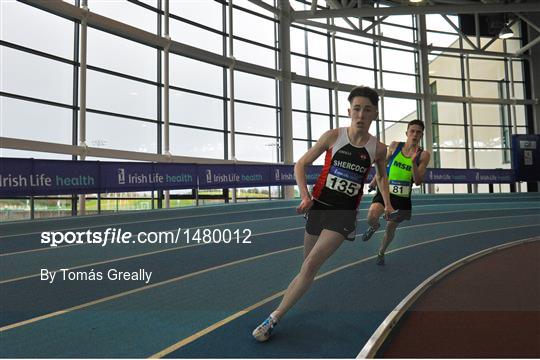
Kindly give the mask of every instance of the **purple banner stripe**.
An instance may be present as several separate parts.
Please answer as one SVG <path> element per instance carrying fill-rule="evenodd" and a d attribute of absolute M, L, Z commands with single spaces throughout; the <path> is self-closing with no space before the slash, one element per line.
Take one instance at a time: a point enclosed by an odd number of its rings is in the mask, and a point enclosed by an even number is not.
<path fill-rule="evenodd" d="M 291 185 L 296 185 L 293 165 L 212 165 L 124 162 L 78 161 L 7 158 L 0 158 L 0 197 L 96 193 L 145 191 L 181 189 L 197 189 Z M 506 183 L 515 182 L 513 170 L 428 169 L 424 180 L 428 183 Z M 309 166 L 306 175 L 308 184 L 314 184 L 322 170 L 322 166 Z M 374 174 L 373 167 L 366 181 L 371 181 Z"/>

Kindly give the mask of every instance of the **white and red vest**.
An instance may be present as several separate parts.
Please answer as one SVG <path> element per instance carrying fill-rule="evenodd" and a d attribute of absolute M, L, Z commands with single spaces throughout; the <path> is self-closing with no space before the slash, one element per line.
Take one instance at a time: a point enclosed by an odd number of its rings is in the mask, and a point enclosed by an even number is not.
<path fill-rule="evenodd" d="M 377 141 L 376 137 L 369 135 L 370 137 L 366 144 L 362 147 L 355 146 L 350 143 L 346 126 L 339 129 L 339 134 L 335 143 L 327 150 L 323 169 L 313 189 L 312 198 L 322 203 L 340 209 L 356 209 L 360 202 L 363 192 L 363 188 L 364 182 L 375 159 Z"/>

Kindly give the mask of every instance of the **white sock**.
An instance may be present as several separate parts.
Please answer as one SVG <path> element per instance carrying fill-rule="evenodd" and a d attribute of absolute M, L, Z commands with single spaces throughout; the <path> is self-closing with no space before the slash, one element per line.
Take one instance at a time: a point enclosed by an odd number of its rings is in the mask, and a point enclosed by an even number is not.
<path fill-rule="evenodd" d="M 274 324 L 277 324 L 278 320 L 278 317 L 273 313 L 269 315 L 269 316 L 272 320 Z"/>

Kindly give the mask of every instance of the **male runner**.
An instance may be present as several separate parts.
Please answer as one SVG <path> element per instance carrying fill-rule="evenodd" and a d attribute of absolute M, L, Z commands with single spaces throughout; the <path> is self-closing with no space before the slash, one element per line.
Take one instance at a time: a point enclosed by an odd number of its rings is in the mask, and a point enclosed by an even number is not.
<path fill-rule="evenodd" d="M 385 234 L 378 253 L 377 260 L 378 265 L 385 265 L 385 252 L 394 237 L 395 231 L 401 221 L 410 220 L 412 213 L 411 195 L 412 183 L 419 185 L 423 182 L 425 171 L 430 159 L 430 153 L 422 149 L 419 145 L 423 135 L 424 127 L 424 123 L 420 120 L 413 120 L 408 123 L 406 134 L 407 138 L 406 143 L 393 141 L 389 146 L 387 154 L 389 190 L 392 207 L 398 210 L 388 218 Z M 381 189 L 378 185 L 378 190 L 373 200 L 368 213 L 368 223 L 370 226 L 362 236 L 362 241 L 367 241 L 380 228 L 379 218 L 384 210 L 383 194 L 381 194 Z M 370 182 L 370 188 L 375 188 L 375 181 Z"/>
<path fill-rule="evenodd" d="M 259 341 L 267 341 L 275 325 L 309 288 L 322 264 L 335 252 L 345 239 L 353 240 L 356 223 L 357 208 L 363 193 L 363 185 L 372 163 L 376 164 L 377 173 L 376 177 L 385 205 L 382 209 L 386 215 L 394 211 L 390 203 L 385 165 L 386 146 L 369 133 L 370 124 L 377 118 L 378 94 L 370 87 L 355 87 L 348 96 L 350 104 L 348 111 L 351 122 L 350 127 L 334 129 L 325 132 L 313 147 L 308 150 L 298 161 L 295 166 L 295 174 L 301 197 L 301 202 L 297 209 L 298 214 L 307 212 L 307 220 L 304 238 L 304 260 L 299 272 L 289 285 L 279 306 L 251 334 Z M 308 192 L 305 169 L 324 152 L 326 152 L 324 166 L 311 195 Z"/>

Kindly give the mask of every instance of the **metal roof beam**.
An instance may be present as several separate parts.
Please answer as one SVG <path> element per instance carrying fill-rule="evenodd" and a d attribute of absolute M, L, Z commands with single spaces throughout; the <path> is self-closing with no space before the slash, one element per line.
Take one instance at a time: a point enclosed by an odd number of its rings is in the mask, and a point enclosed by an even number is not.
<path fill-rule="evenodd" d="M 498 36 L 494 36 L 490 41 L 483 46 L 481 50 L 485 50 L 493 43 L 500 38 Z M 516 21 L 517 23 L 517 19 L 514 19 L 507 25 L 510 29 L 514 24 Z"/>
<path fill-rule="evenodd" d="M 413 43 L 386 37 L 374 35 L 368 33 L 360 32 L 354 30 L 341 27 L 333 25 L 324 24 L 319 22 L 308 20 L 297 20 L 294 22 L 314 27 L 321 28 L 329 31 L 333 31 L 345 33 L 364 37 L 380 41 L 384 41 L 405 46 L 414 48 L 418 48 L 418 44 Z"/>
<path fill-rule="evenodd" d="M 416 49 L 420 48 L 418 44 L 381 36 L 374 35 L 367 33 L 362 33 L 349 29 L 333 25 L 331 25 L 309 20 L 297 20 L 296 23 L 302 24 L 327 30 L 328 31 L 333 31 L 345 33 L 360 36 L 378 41 L 382 41 L 394 44 L 405 46 Z M 526 58 L 529 56 L 510 53 L 505 53 L 489 51 L 452 48 L 447 48 L 428 45 L 428 49 L 430 52 L 435 51 L 439 51 L 445 53 L 467 54 L 476 55 L 499 57 Z"/>
<path fill-rule="evenodd" d="M 248 1 L 276 15 L 279 15 L 279 9 L 276 8 L 266 3 L 261 0 L 250 0 Z"/>
<path fill-rule="evenodd" d="M 533 40 L 528 43 L 521 48 L 516 51 L 516 53 L 517 55 L 522 54 L 529 49 L 539 43 L 540 43 L 540 35 Z"/>
<path fill-rule="evenodd" d="M 517 16 L 524 21 L 531 27 L 536 30 L 536 31 L 540 33 L 540 27 L 527 18 L 525 15 L 518 13 L 516 13 Z"/>
<path fill-rule="evenodd" d="M 360 32 L 362 31 L 351 21 L 351 20 L 346 17 L 341 18 L 354 30 Z M 327 3 L 334 7 L 335 8 L 340 8 L 336 0 L 327 0 Z M 315 12 L 316 10 L 312 8 L 312 12 Z M 314 0 L 312 4 L 317 3 Z"/>
<path fill-rule="evenodd" d="M 462 31 L 449 19 L 447 15 L 443 14 L 441 14 L 441 15 L 454 30 L 459 34 L 462 39 L 466 42 L 474 49 L 478 50 L 478 48 Z"/>
<path fill-rule="evenodd" d="M 332 18 L 341 17 L 356 17 L 379 16 L 404 15 L 409 15 L 414 14 L 418 15 L 437 14 L 469 14 L 498 13 L 521 12 L 540 12 L 540 3 L 521 3 L 519 4 L 492 4 L 470 5 L 444 5 L 422 6 L 400 6 L 381 8 L 364 7 L 360 8 L 319 10 L 314 12 L 308 11 L 295 11 L 293 15 L 294 19 Z"/>

